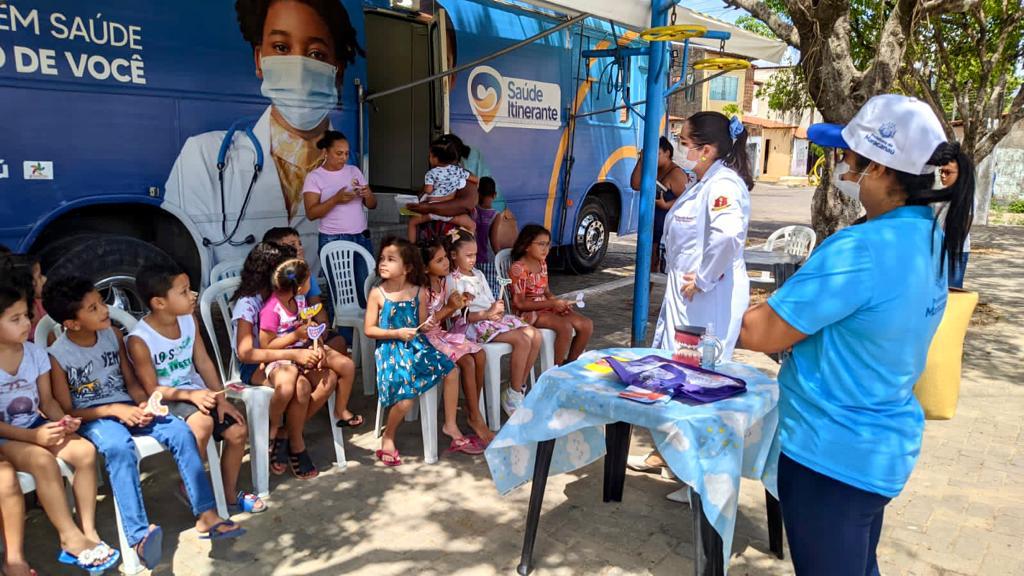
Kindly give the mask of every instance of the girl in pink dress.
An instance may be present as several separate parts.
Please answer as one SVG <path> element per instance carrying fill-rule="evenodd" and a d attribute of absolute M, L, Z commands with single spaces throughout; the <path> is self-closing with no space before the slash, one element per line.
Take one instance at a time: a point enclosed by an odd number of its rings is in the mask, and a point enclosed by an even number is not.
<path fill-rule="evenodd" d="M 420 246 L 429 281 L 429 302 L 428 311 L 433 321 L 433 329 L 424 333 L 432 345 L 456 363 L 460 369 L 462 386 L 466 400 L 468 423 L 476 435 L 466 436 L 473 444 L 469 453 L 480 453 L 493 437 L 479 409 L 479 400 L 484 383 L 485 353 L 481 346 L 467 338 L 464 330 L 443 330 L 440 325 L 467 304 L 461 292 L 447 290 L 450 265 L 445 248 L 436 240 L 422 242 Z M 445 427 L 454 426 L 458 405 L 457 395 L 446 395 L 444 399 L 445 407 Z M 462 447 L 452 448 L 466 452 Z"/>

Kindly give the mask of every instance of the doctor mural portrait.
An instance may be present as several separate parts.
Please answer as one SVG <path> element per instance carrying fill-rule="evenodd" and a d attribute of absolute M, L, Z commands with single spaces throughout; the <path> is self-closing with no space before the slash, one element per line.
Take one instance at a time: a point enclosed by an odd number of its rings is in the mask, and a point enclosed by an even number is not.
<path fill-rule="evenodd" d="M 666 216 L 662 241 L 665 251 L 666 292 L 654 335 L 654 347 L 674 351 L 676 328 L 712 326 L 724 345 L 723 361 L 730 359 L 738 336 L 742 315 L 749 303 L 749 283 L 743 258 L 750 213 L 749 191 L 754 185 L 746 150 L 747 132 L 738 118 L 729 119 L 719 112 L 700 112 L 689 117 L 684 123 L 679 136 L 681 166 L 696 173 L 698 181 L 679 196 Z"/>
<path fill-rule="evenodd" d="M 244 258 L 254 241 L 271 227 L 290 226 L 299 229 L 307 245 L 316 245 L 316 227 L 306 218 L 302 197 L 304 178 L 322 162 L 323 155 L 315 144 L 331 126 L 329 114 L 339 107 L 339 91 L 347 65 L 354 63 L 357 55 L 363 55 L 348 14 L 340 0 L 236 0 L 235 7 L 243 39 L 251 45 L 255 75 L 261 82 L 260 93 L 271 102 L 259 119 L 241 119 L 229 129 L 209 132 L 190 137 L 185 143 L 166 182 L 165 201 L 187 214 L 195 223 L 214 262 Z"/>

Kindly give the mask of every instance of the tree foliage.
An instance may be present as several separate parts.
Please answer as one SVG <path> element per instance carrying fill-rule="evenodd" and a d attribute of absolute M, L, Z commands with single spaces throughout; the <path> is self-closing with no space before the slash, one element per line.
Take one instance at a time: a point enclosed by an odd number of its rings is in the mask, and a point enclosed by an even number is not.
<path fill-rule="evenodd" d="M 1021 42 L 1024 23 L 1024 0 L 723 0 L 724 4 L 746 10 L 777 37 L 800 51 L 799 71 L 772 84 L 769 106 L 788 112 L 803 104 L 792 94 L 801 75 L 808 96 L 827 122 L 847 123 L 869 97 L 886 92 L 914 93 L 929 101 L 946 122 L 949 131 L 953 110 L 965 126 L 964 148 L 978 163 L 1024 114 L 1024 90 L 1019 89 L 1024 53 Z M 811 212 L 814 228 L 824 237 L 855 219 L 859 206 L 842 198 L 826 183 L 816 191 Z"/>

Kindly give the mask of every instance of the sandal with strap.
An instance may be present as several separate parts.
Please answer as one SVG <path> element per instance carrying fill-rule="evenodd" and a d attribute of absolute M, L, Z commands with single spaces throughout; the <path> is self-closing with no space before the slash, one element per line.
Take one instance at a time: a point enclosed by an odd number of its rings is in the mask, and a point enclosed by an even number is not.
<path fill-rule="evenodd" d="M 376 457 L 385 465 L 389 467 L 396 467 L 401 465 L 402 461 L 397 450 L 385 450 L 381 449 L 376 451 Z"/>
<path fill-rule="evenodd" d="M 484 450 L 480 445 L 476 443 L 469 437 L 464 436 L 458 439 L 453 439 L 448 450 L 449 453 L 460 452 L 469 455 L 478 455 L 483 454 Z"/>
<path fill-rule="evenodd" d="M 289 463 L 292 474 L 297 478 L 303 480 L 309 480 L 317 477 L 319 473 L 307 451 L 304 449 L 301 453 L 289 453 Z"/>
<path fill-rule="evenodd" d="M 230 512 L 239 513 L 243 512 L 247 513 L 256 514 L 267 511 L 267 505 L 255 494 L 239 491 L 236 496 L 236 503 L 233 504 L 229 503 L 227 505 Z"/>
<path fill-rule="evenodd" d="M 283 438 L 275 438 L 271 441 L 269 450 L 270 466 L 270 470 L 276 475 L 280 475 L 288 470 L 288 460 L 287 439 Z"/>
<path fill-rule="evenodd" d="M 136 554 L 145 568 L 152 571 L 160 562 L 162 558 L 162 529 L 156 525 L 150 525 L 146 534 L 133 548 Z"/>
<path fill-rule="evenodd" d="M 118 563 L 120 559 L 120 555 L 119 551 L 111 549 L 106 543 L 101 543 L 93 547 L 82 552 L 76 556 L 62 549 L 57 559 L 61 564 L 73 565 L 91 573 L 99 573 L 105 571 Z"/>

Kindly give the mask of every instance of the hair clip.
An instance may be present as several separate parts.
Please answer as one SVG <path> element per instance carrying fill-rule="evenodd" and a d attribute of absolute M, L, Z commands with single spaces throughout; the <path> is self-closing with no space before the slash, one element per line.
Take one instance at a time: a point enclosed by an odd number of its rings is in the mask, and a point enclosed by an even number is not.
<path fill-rule="evenodd" d="M 463 230 L 461 227 L 454 227 L 446 233 L 450 238 L 452 242 L 453 242 L 458 240 L 460 235 L 460 231 Z"/>
<path fill-rule="evenodd" d="M 740 135 L 745 131 L 745 127 L 739 117 L 734 115 L 729 123 L 729 130 L 732 141 L 735 142 Z"/>
<path fill-rule="evenodd" d="M 286 274 L 286 278 L 294 282 L 297 278 L 295 272 L 289 272 Z"/>

